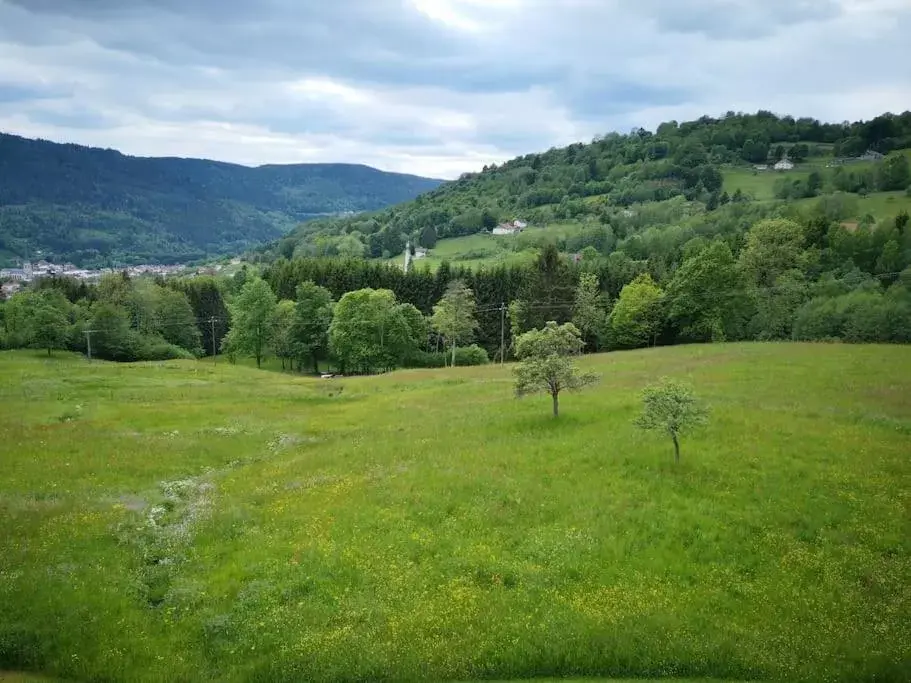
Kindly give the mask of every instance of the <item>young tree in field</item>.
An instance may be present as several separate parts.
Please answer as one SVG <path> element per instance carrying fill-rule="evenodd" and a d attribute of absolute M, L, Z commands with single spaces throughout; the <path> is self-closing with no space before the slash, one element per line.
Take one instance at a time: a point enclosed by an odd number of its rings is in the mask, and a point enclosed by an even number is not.
<path fill-rule="evenodd" d="M 432 323 L 434 330 L 442 334 L 451 345 L 452 353 L 452 367 L 456 365 L 456 349 L 458 341 L 469 341 L 473 335 L 478 326 L 475 316 L 475 301 L 473 292 L 462 281 L 453 281 L 448 286 L 442 298 L 433 310 Z"/>
<path fill-rule="evenodd" d="M 597 276 L 592 273 L 582 273 L 576 293 L 572 321 L 581 332 L 585 341 L 593 350 L 597 350 L 604 334 L 607 317 L 607 312 Z"/>
<path fill-rule="evenodd" d="M 71 305 L 60 291 L 47 289 L 37 295 L 32 317 L 33 345 L 46 349 L 49 357 L 54 349 L 64 348 L 68 334 L 70 324 L 68 314 Z"/>
<path fill-rule="evenodd" d="M 275 356 L 280 359 L 283 371 L 286 367 L 287 360 L 292 371 L 293 369 L 294 349 L 292 331 L 295 303 L 289 300 L 282 300 L 276 306 L 274 310 L 271 323 L 272 327 L 271 336 L 271 348 Z"/>
<path fill-rule="evenodd" d="M 319 371 L 319 360 L 327 356 L 329 344 L 329 328 L 333 318 L 333 304 L 331 294 L 328 290 L 310 281 L 305 281 L 297 287 L 291 334 L 293 346 L 293 356 L 298 362 L 298 369 L 302 368 L 304 362 L 311 362 L 314 372 Z"/>
<path fill-rule="evenodd" d="M 515 368 L 515 392 L 517 397 L 546 391 L 552 397 L 553 413 L 554 417 L 559 416 L 559 395 L 561 391 L 578 389 L 599 381 L 595 374 L 580 372 L 572 358 L 580 353 L 584 345 L 580 332 L 571 322 L 558 326 L 556 322 L 551 321 L 542 329 L 532 330 L 521 335 L 515 342 L 516 354 L 521 363 Z"/>
<path fill-rule="evenodd" d="M 261 361 L 268 349 L 272 333 L 273 312 L 276 306 L 276 297 L 266 282 L 259 278 L 252 278 L 245 283 L 230 308 L 232 316 L 232 326 L 229 332 L 227 342 L 233 353 L 255 357 L 258 369 L 261 366 Z"/>
<path fill-rule="evenodd" d="M 652 344 L 663 326 L 664 318 L 663 304 L 664 300 L 664 293 L 648 274 L 641 274 L 621 290 L 620 296 L 610 315 L 610 337 L 612 345 L 619 348 L 636 348 Z"/>
<path fill-rule="evenodd" d="M 645 430 L 665 431 L 672 439 L 675 452 L 675 463 L 679 463 L 680 455 L 679 438 L 681 433 L 694 427 L 706 423 L 708 412 L 698 401 L 689 388 L 673 380 L 663 378 L 659 383 L 648 387 L 642 392 L 643 411 L 636 421 L 636 425 Z"/>

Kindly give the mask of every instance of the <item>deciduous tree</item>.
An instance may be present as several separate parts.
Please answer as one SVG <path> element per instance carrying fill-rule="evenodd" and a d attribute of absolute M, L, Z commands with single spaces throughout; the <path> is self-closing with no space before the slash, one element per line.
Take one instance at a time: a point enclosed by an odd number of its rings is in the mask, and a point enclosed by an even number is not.
<path fill-rule="evenodd" d="M 613 347 L 620 348 L 638 348 L 653 343 L 664 322 L 664 293 L 652 279 L 650 275 L 643 273 L 622 289 L 619 298 L 610 315 L 610 340 Z"/>
<path fill-rule="evenodd" d="M 274 310 L 277 304 L 276 297 L 267 283 L 258 277 L 251 277 L 242 287 L 239 294 L 231 305 L 232 325 L 228 335 L 231 350 L 235 353 L 254 357 L 258 368 L 261 367 L 261 362 L 268 349 L 273 329 L 272 325 Z"/>
<path fill-rule="evenodd" d="M 64 348 L 67 339 L 69 326 L 68 310 L 71 306 L 62 293 L 56 290 L 44 289 L 35 298 L 35 306 L 31 316 L 33 333 L 32 343 L 38 347 L 46 349 L 49 357 L 54 349 Z"/>
<path fill-rule="evenodd" d="M 573 322 L 580 331 L 586 343 L 593 350 L 597 350 L 606 332 L 607 308 L 599 284 L 597 276 L 592 273 L 582 273 L 576 293 L 573 311 Z"/>
<path fill-rule="evenodd" d="M 658 383 L 648 387 L 642 392 L 643 409 L 636 421 L 636 425 L 645 430 L 654 430 L 663 431 L 669 435 L 673 442 L 675 455 L 675 463 L 679 463 L 680 455 L 679 437 L 681 433 L 706 422 L 708 413 L 704 406 L 698 401 L 690 388 L 673 380 L 664 378 Z"/>
<path fill-rule="evenodd" d="M 451 282 L 438 304 L 434 306 L 432 320 L 433 328 L 439 333 L 443 335 L 451 347 L 453 368 L 456 360 L 456 348 L 458 343 L 470 341 L 478 326 L 475 314 L 476 307 L 473 292 L 461 280 Z"/>
<path fill-rule="evenodd" d="M 333 315 L 333 304 L 330 291 L 310 281 L 305 281 L 296 287 L 296 299 L 292 324 L 291 335 L 293 342 L 293 356 L 298 362 L 298 369 L 302 367 L 304 362 L 312 362 L 313 372 L 318 372 L 320 359 L 325 358 L 328 352 L 329 344 L 328 334 Z"/>
<path fill-rule="evenodd" d="M 584 345 L 580 332 L 571 322 L 558 326 L 556 322 L 551 321 L 542 329 L 532 330 L 521 335 L 516 342 L 516 354 L 520 362 L 515 369 L 515 392 L 518 397 L 534 393 L 545 392 L 551 396 L 554 417 L 559 416 L 559 394 L 564 390 L 574 390 L 594 383 L 599 380 L 595 374 L 581 372 L 571 358 L 580 353 Z"/>

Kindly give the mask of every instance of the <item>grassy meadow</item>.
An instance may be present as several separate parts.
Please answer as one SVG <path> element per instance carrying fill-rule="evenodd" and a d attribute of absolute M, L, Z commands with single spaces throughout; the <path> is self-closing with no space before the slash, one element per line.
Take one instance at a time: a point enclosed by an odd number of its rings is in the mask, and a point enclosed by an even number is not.
<path fill-rule="evenodd" d="M 375 377 L 321 380 L 228 365 L 182 361 L 120 365 L 30 352 L 0 353 L 0 606 L 0 669 L 76 681 L 327 681 L 525 679 L 534 677 L 701 678 L 750 680 L 907 681 L 911 651 L 911 347 L 731 343 L 588 356 L 583 363 L 603 376 L 601 385 L 561 400 L 562 417 L 551 419 L 549 397 L 514 400 L 509 366 L 403 371 Z M 690 382 L 712 409 L 710 424 L 682 440 L 682 462 L 674 466 L 671 442 L 633 427 L 641 387 L 664 374 Z"/>

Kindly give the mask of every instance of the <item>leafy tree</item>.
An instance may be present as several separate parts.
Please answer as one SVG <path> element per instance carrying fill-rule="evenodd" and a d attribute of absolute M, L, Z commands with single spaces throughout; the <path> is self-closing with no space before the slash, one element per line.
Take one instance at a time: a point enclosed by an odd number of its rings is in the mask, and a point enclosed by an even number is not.
<path fill-rule="evenodd" d="M 335 308 L 333 319 L 329 329 L 330 349 L 344 372 L 368 373 L 396 367 L 402 364 L 407 357 L 415 351 L 412 331 L 392 291 L 367 288 L 347 293 L 341 298 Z"/>
<path fill-rule="evenodd" d="M 821 174 L 817 171 L 813 170 L 809 175 L 806 182 L 805 193 L 805 197 L 815 197 L 821 189 L 823 183 Z"/>
<path fill-rule="evenodd" d="M 46 348 L 49 357 L 54 349 L 63 348 L 67 340 L 70 323 L 68 316 L 70 305 L 62 293 L 56 290 L 47 289 L 42 291 L 37 295 L 32 316 L 33 343 L 40 348 Z"/>
<path fill-rule="evenodd" d="M 907 156 L 900 152 L 893 152 L 886 157 L 878 166 L 877 179 L 877 187 L 882 191 L 904 190 L 911 181 L 911 168 Z"/>
<path fill-rule="evenodd" d="M 607 311 L 597 276 L 592 273 L 583 273 L 580 277 L 579 285 L 577 289 L 573 311 L 573 322 L 580 331 L 586 343 L 593 349 L 597 350 L 606 331 Z"/>
<path fill-rule="evenodd" d="M 286 367 L 286 361 L 289 361 L 290 369 L 293 370 L 294 346 L 294 340 L 292 332 L 295 309 L 295 302 L 288 300 L 283 300 L 278 302 L 273 311 L 271 323 L 272 328 L 270 338 L 271 348 L 274 355 L 280 359 L 283 371 Z"/>
<path fill-rule="evenodd" d="M 402 303 L 398 305 L 398 310 L 405 321 L 415 350 L 422 350 L 426 347 L 430 330 L 430 325 L 428 320 L 413 304 L 407 303 Z"/>
<path fill-rule="evenodd" d="M 664 293 L 649 274 L 641 274 L 623 288 L 610 316 L 610 338 L 612 346 L 619 348 L 638 348 L 654 342 L 663 324 L 663 312 Z"/>
<path fill-rule="evenodd" d="M 760 340 L 790 339 L 794 320 L 797 311 L 809 296 L 809 288 L 802 271 L 792 270 L 779 275 L 773 287 L 757 289 L 753 291 L 753 298 L 756 311 L 750 326 L 753 338 Z"/>
<path fill-rule="evenodd" d="M 680 266 L 668 286 L 667 293 L 669 318 L 680 327 L 683 339 L 695 341 L 723 341 L 740 336 L 740 324 L 744 316 L 746 297 L 739 269 L 728 245 L 720 240 L 716 240 Z"/>
<path fill-rule="evenodd" d="M 804 233 L 800 225 L 787 219 L 766 219 L 755 224 L 747 234 L 746 244 L 740 256 L 740 263 L 751 284 L 760 287 L 771 287 L 777 277 L 788 270 L 802 269 L 806 262 L 806 256 L 803 249 Z"/>
<path fill-rule="evenodd" d="M 93 306 L 90 327 L 92 331 L 91 340 L 93 356 L 115 361 L 131 361 L 136 359 L 139 346 L 139 337 L 131 327 L 130 315 L 125 307 L 102 301 Z"/>
<path fill-rule="evenodd" d="M 552 397 L 553 417 L 559 416 L 559 394 L 564 390 L 574 390 L 594 383 L 599 380 L 596 375 L 580 372 L 571 357 L 580 353 L 584 345 L 580 332 L 571 322 L 558 326 L 556 322 L 550 320 L 543 329 L 529 331 L 521 335 L 516 341 L 516 355 L 520 362 L 515 369 L 515 392 L 518 397 L 539 392 L 546 392 Z"/>
<path fill-rule="evenodd" d="M 457 344 L 461 341 L 470 341 L 478 326 L 475 314 L 476 305 L 473 292 L 462 281 L 456 280 L 449 285 L 440 301 L 433 309 L 432 324 L 434 329 L 446 338 L 447 342 L 451 345 L 452 355 L 452 365 L 455 366 Z"/>
<path fill-rule="evenodd" d="M 303 362 L 311 361 L 314 372 L 319 372 L 319 360 L 326 357 L 329 345 L 328 340 L 329 329 L 333 316 L 333 304 L 331 294 L 328 290 L 315 284 L 311 281 L 305 281 L 296 287 L 296 300 L 291 332 L 293 357 L 298 360 L 298 368 L 302 367 Z"/>
<path fill-rule="evenodd" d="M 269 347 L 273 330 L 272 324 L 274 311 L 277 303 L 276 297 L 266 282 L 258 277 L 254 277 L 245 283 L 230 308 L 232 316 L 232 326 L 228 334 L 228 341 L 233 352 L 238 354 L 252 356 L 256 358 L 257 368 L 261 367 L 261 362 Z"/>
<path fill-rule="evenodd" d="M 158 327 L 161 332 L 161 336 L 168 342 L 187 350 L 197 356 L 202 354 L 201 339 L 201 333 L 193 310 L 184 292 L 159 287 L 157 306 Z"/>
<path fill-rule="evenodd" d="M 634 423 L 643 430 L 656 430 L 666 432 L 673 441 L 675 456 L 675 463 L 679 463 L 680 457 L 679 436 L 684 432 L 707 421 L 708 412 L 696 398 L 691 389 L 673 380 L 664 378 L 658 383 L 648 387 L 642 392 L 643 410 Z"/>

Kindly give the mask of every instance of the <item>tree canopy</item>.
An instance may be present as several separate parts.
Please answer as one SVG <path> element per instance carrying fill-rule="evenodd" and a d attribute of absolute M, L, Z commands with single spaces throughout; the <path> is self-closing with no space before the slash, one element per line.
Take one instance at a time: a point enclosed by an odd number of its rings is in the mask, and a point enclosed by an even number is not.
<path fill-rule="evenodd" d="M 514 369 L 515 379 L 515 392 L 518 397 L 540 392 L 546 392 L 551 396 L 553 416 L 559 416 L 559 396 L 562 391 L 578 389 L 598 381 L 598 377 L 591 373 L 584 373 L 580 371 L 573 360 L 581 351 L 584 345 L 580 332 L 571 322 L 560 325 L 552 321 L 547 323 L 543 329 L 532 330 L 521 335 L 516 342 L 516 355 L 520 362 Z"/>

